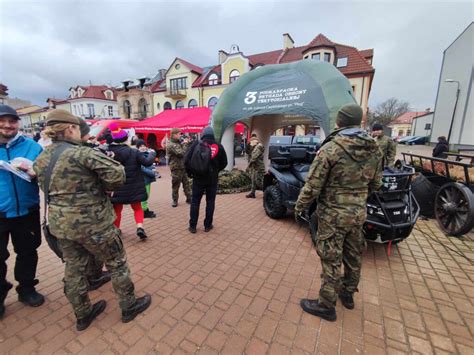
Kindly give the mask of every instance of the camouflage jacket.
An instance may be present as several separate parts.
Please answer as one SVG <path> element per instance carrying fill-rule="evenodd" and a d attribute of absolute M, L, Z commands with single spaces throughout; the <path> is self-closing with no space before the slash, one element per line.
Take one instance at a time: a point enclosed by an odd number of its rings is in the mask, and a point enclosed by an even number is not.
<path fill-rule="evenodd" d="M 396 144 L 390 137 L 383 135 L 382 136 L 376 137 L 375 140 L 383 154 L 383 156 L 384 166 L 393 167 L 394 167 L 395 158 L 396 154 Z"/>
<path fill-rule="evenodd" d="M 248 168 L 257 171 L 263 171 L 265 170 L 264 163 L 264 157 L 265 147 L 260 143 L 259 143 L 253 147 L 251 153 L 249 161 Z"/>
<path fill-rule="evenodd" d="M 181 144 L 178 140 L 172 139 L 166 144 L 166 152 L 169 158 L 169 166 L 172 171 L 179 170 L 185 170 L 184 161 L 184 157 L 187 150 L 188 146 L 187 144 Z"/>
<path fill-rule="evenodd" d="M 115 220 L 115 214 L 109 198 L 105 192 L 113 190 L 125 182 L 125 172 L 123 166 L 118 162 L 97 151 L 87 147 L 68 142 L 71 146 L 61 154 L 54 167 L 50 178 L 48 217 L 51 233 L 58 238 L 74 240 L 79 237 L 95 235 L 109 228 Z M 43 190 L 46 170 L 53 153 L 61 142 L 56 142 L 47 147 L 37 159 L 33 165 L 39 181 L 39 185 Z"/>
<path fill-rule="evenodd" d="M 346 128 L 335 131 L 326 139 L 313 162 L 308 173 L 305 185 L 300 193 L 294 211 L 302 211 L 309 207 L 313 200 L 317 199 L 317 212 L 319 218 L 323 218 L 333 225 L 361 225 L 366 219 L 366 201 L 369 193 L 379 189 L 382 183 L 381 152 L 374 140 L 364 131 L 359 128 Z"/>

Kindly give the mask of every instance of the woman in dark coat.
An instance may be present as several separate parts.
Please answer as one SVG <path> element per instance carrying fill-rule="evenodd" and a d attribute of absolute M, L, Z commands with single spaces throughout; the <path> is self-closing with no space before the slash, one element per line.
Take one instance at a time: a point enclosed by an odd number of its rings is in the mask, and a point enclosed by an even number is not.
<path fill-rule="evenodd" d="M 125 167 L 126 179 L 125 184 L 113 192 L 111 199 L 116 215 L 115 226 L 120 229 L 121 213 L 124 205 L 128 204 L 132 207 L 137 228 L 137 236 L 143 240 L 148 238 L 143 228 L 144 213 L 141 206 L 141 202 L 147 200 L 147 195 L 143 175 L 141 170 L 141 166 L 148 166 L 152 165 L 156 154 L 153 151 L 146 154 L 128 146 L 125 142 L 128 140 L 128 133 L 124 130 L 117 126 L 111 126 L 111 134 L 113 141 L 109 146 L 109 150 L 114 153 L 114 159 L 120 162 Z"/>
<path fill-rule="evenodd" d="M 447 158 L 447 156 L 445 153 L 449 151 L 449 146 L 445 136 L 442 136 L 438 137 L 438 142 L 433 150 L 433 152 L 432 156 L 434 157 L 443 158 Z"/>

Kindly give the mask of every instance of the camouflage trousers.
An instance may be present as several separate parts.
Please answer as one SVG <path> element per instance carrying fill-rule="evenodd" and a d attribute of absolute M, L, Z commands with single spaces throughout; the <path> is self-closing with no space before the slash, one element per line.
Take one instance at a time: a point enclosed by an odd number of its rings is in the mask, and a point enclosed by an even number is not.
<path fill-rule="evenodd" d="M 321 260 L 322 268 L 322 272 L 321 276 L 322 280 L 319 296 L 320 302 L 329 307 L 335 307 L 338 293 L 343 291 L 351 294 L 357 291 L 357 287 L 360 279 L 362 258 L 362 254 L 366 246 L 366 242 L 362 232 L 362 225 L 337 226 L 321 217 L 318 220 L 318 230 L 316 244 L 316 250 Z M 344 264 L 344 274 L 342 278 L 340 274 L 341 264 Z"/>
<path fill-rule="evenodd" d="M 179 193 L 179 188 L 181 184 L 183 185 L 183 189 L 186 197 L 186 199 L 191 199 L 191 186 L 189 180 L 189 178 L 185 170 L 181 169 L 177 170 L 171 170 L 172 184 L 172 200 L 177 202 L 178 201 Z"/>
<path fill-rule="evenodd" d="M 119 299 L 120 308 L 123 310 L 130 308 L 136 301 L 134 289 L 134 285 L 130 277 L 130 271 L 127 262 L 126 254 L 120 236 L 120 231 L 112 225 L 109 229 L 100 234 L 79 238 L 75 240 L 59 239 L 59 242 L 63 251 L 63 256 L 66 263 L 64 281 L 64 292 L 74 310 L 76 317 L 79 319 L 86 317 L 92 310 L 92 306 L 88 294 L 88 285 L 86 277 L 86 270 L 88 266 L 90 253 L 100 260 L 103 260 L 107 269 L 111 274 L 113 288 Z"/>
<path fill-rule="evenodd" d="M 263 181 L 264 171 L 259 170 L 255 169 L 250 169 L 249 168 L 248 173 L 251 179 L 251 193 L 256 193 L 254 192 L 258 189 L 262 189 L 263 185 Z"/>
<path fill-rule="evenodd" d="M 86 268 L 86 272 L 87 278 L 90 282 L 91 279 L 95 279 L 99 278 L 102 274 L 104 263 L 101 259 L 101 258 L 89 253 Z"/>

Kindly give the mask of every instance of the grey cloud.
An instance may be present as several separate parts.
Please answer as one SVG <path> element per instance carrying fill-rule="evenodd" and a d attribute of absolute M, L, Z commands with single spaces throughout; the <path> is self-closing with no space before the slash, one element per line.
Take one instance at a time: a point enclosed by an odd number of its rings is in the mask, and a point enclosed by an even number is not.
<path fill-rule="evenodd" d="M 216 2 L 190 1 L 58 1 L 24 2 L 0 0 L 0 81 L 9 86 L 11 95 L 21 97 L 43 105 L 47 96 L 66 97 L 69 86 L 91 82 L 117 85 L 122 79 L 154 74 L 160 68 L 167 68 L 177 56 L 201 66 L 217 64 L 217 50 L 227 50 L 235 42 L 246 55 L 282 48 L 282 33 L 290 33 L 297 45 L 307 44 L 319 33 L 323 33 L 335 42 L 352 45 L 360 49 L 375 48 L 374 64 L 376 72 L 370 99 L 371 107 L 392 96 L 411 102 L 413 108 L 423 109 L 434 105 L 443 51 L 472 20 L 472 4 L 468 2 L 430 2 L 426 1 L 396 2 L 374 2 L 258 1 L 222 1 Z"/>

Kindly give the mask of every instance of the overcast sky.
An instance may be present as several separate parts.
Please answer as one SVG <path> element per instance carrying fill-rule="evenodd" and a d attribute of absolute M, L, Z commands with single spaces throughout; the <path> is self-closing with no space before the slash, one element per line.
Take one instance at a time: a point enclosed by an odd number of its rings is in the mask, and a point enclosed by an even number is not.
<path fill-rule="evenodd" d="M 282 33 L 290 33 L 297 46 L 308 44 L 317 34 L 322 33 L 335 42 L 354 46 L 360 49 L 374 48 L 375 77 L 369 102 L 372 107 L 392 96 L 408 101 L 413 109 L 420 110 L 434 106 L 443 52 L 473 19 L 473 6 L 471 1 L 354 1 L 326 2 L 289 0 L 271 1 L 168 1 L 101 1 L 47 0 L 27 1 L 0 0 L 0 82 L 8 86 L 10 97 L 19 97 L 44 106 L 47 97 L 66 98 L 70 86 L 89 83 L 118 85 L 122 79 L 154 74 L 159 68 L 168 68 L 175 57 L 180 57 L 200 66 L 216 65 L 218 49 L 229 50 L 232 44 L 238 44 L 242 52 L 248 55 L 282 48 Z"/>

